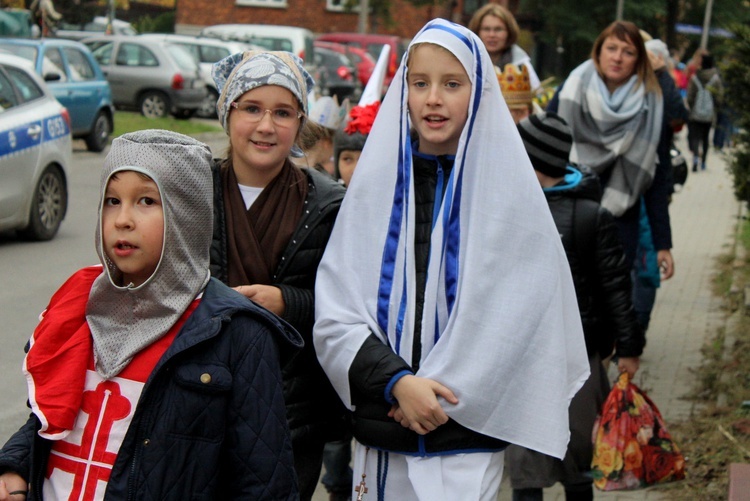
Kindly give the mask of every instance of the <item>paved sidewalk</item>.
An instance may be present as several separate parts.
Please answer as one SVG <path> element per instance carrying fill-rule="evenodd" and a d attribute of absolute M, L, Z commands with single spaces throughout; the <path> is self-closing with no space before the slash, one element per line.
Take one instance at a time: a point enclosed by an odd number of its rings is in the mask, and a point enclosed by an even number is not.
<path fill-rule="evenodd" d="M 701 348 L 705 341 L 711 338 L 723 324 L 725 316 L 720 310 L 719 300 L 711 294 L 715 259 L 727 251 L 734 242 L 734 233 L 741 206 L 735 199 L 731 180 L 723 155 L 712 149 L 709 153 L 706 172 L 690 173 L 685 186 L 681 192 L 674 195 L 670 210 L 672 224 L 675 266 L 675 276 L 662 284 L 658 292 L 640 370 L 636 376 L 635 383 L 646 391 L 659 408 L 667 423 L 690 419 L 695 405 L 682 397 L 692 389 L 695 375 L 690 371 L 702 363 Z M 670 500 L 670 494 L 653 489 L 613 492 L 595 492 L 595 499 L 611 501 Z M 559 485 L 544 491 L 546 501 L 565 501 L 563 490 Z M 499 501 L 511 501 L 511 491 L 507 478 L 502 487 Z M 683 132 L 677 143 L 689 163 L 691 158 Z M 320 486 L 312 500 L 323 501 L 327 499 L 324 488 Z"/>

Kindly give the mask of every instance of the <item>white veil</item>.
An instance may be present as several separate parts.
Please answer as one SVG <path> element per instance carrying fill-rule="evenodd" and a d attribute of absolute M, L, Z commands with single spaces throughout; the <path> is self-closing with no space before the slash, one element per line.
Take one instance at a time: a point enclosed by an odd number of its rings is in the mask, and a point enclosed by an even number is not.
<path fill-rule="evenodd" d="M 460 401 L 456 406 L 443 402 L 446 413 L 462 425 L 485 434 L 562 458 L 568 442 L 568 403 L 587 377 L 589 372 L 576 298 L 565 253 L 544 197 L 501 93 L 489 55 L 478 37 L 463 27 L 438 18 L 425 25 L 410 45 L 427 42 L 443 46 L 460 60 L 473 84 L 470 108 L 432 238 L 421 335 L 422 349 L 419 376 L 432 378 L 452 389 Z M 319 360 L 345 404 L 351 407 L 348 373 L 352 360 L 371 331 L 410 362 L 414 323 L 414 210 L 406 78 L 407 52 L 384 100 L 362 154 L 317 275 L 314 341 Z"/>

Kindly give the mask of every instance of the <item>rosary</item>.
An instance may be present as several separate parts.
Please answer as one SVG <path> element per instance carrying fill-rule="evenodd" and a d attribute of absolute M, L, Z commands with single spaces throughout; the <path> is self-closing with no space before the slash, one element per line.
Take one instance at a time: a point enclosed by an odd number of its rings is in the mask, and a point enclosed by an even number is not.
<path fill-rule="evenodd" d="M 362 476 L 362 480 L 354 490 L 358 493 L 355 501 L 364 501 L 364 495 L 368 492 L 368 488 L 366 486 L 366 468 L 367 454 L 369 451 L 369 447 L 366 447 L 365 454 L 365 458 L 363 463 L 362 472 L 363 470 Z"/>

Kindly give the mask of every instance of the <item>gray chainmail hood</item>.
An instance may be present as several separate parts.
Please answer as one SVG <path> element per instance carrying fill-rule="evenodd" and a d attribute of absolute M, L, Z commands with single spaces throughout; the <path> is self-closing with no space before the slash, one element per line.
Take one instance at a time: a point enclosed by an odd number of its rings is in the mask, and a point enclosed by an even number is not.
<path fill-rule="evenodd" d="M 206 145 L 187 136 L 163 130 L 146 130 L 123 135 L 113 141 L 101 175 L 101 195 L 95 243 L 99 257 L 106 271 L 95 280 L 89 296 L 86 315 L 93 339 L 96 371 L 106 379 L 116 376 L 130 361 L 135 354 L 167 333 L 209 281 L 209 252 L 212 236 L 213 208 L 211 166 L 212 153 Z M 105 254 L 102 236 L 102 203 L 107 183 L 113 174 L 120 171 L 135 171 L 148 175 L 157 184 L 162 200 L 164 219 L 164 241 L 161 259 L 153 275 L 138 287 L 117 286 L 121 273 Z"/>

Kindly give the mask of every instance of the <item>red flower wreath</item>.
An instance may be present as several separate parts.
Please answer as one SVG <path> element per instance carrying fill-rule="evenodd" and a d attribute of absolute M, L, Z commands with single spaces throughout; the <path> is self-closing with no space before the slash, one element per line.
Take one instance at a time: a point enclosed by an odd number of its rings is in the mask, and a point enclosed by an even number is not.
<path fill-rule="evenodd" d="M 369 134 L 376 116 L 381 102 L 377 101 L 365 106 L 355 106 L 349 111 L 350 119 L 344 130 L 348 134 L 361 133 L 365 135 Z"/>

